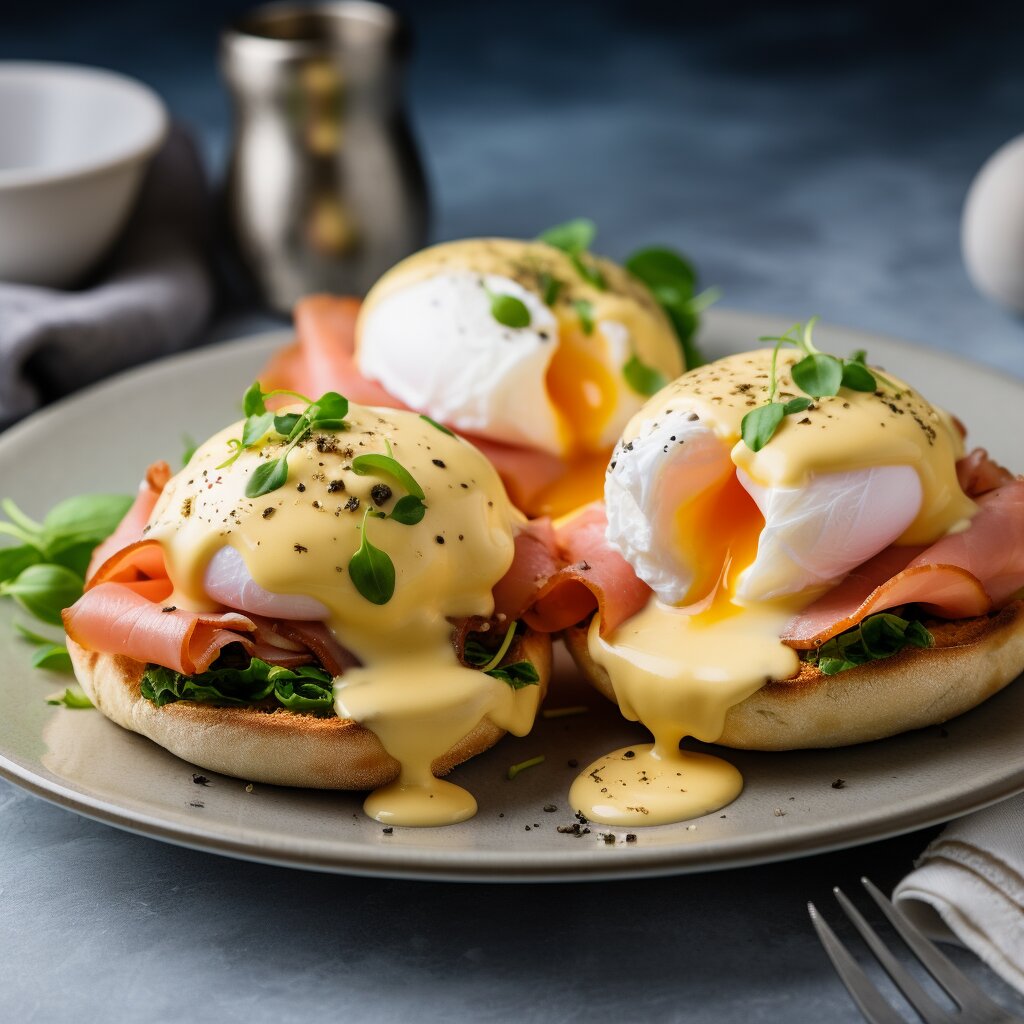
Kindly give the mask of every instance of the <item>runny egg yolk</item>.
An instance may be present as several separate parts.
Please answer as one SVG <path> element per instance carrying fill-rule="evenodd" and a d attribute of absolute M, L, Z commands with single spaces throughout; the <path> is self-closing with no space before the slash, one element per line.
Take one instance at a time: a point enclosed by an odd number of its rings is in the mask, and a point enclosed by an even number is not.
<path fill-rule="evenodd" d="M 711 486 L 699 492 L 680 506 L 676 514 L 677 544 L 685 562 L 694 567 L 694 578 L 684 603 L 693 604 L 719 592 L 724 596 L 733 596 L 740 573 L 756 560 L 759 539 L 765 520 L 753 500 L 740 484 L 735 473 L 730 471 Z"/>
<path fill-rule="evenodd" d="M 608 425 L 618 409 L 620 398 L 619 387 L 606 362 L 599 359 L 595 353 L 608 345 L 597 327 L 588 335 L 575 316 L 559 315 L 559 341 L 546 373 L 545 386 L 552 405 L 559 417 L 559 425 L 567 452 L 565 473 L 542 491 L 530 512 L 535 515 L 559 516 L 602 497 L 609 452 L 602 439 Z"/>

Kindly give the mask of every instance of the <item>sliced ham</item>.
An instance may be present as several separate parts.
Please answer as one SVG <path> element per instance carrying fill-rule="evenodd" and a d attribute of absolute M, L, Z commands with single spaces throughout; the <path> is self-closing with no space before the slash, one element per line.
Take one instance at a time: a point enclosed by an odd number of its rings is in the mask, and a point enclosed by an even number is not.
<path fill-rule="evenodd" d="M 114 532 L 94 550 L 86 574 L 88 580 L 106 560 L 126 546 L 141 539 L 143 535 L 143 529 L 148 521 L 163 489 L 171 476 L 171 469 L 165 461 L 158 461 L 149 466 L 145 478 L 140 485 L 135 500 Z"/>
<path fill-rule="evenodd" d="M 1014 475 L 989 457 L 985 449 L 977 448 L 958 461 L 956 467 L 959 484 L 965 493 L 972 497 L 977 497 L 1014 481 Z"/>
<path fill-rule="evenodd" d="M 515 536 L 515 553 L 512 565 L 506 574 L 493 589 L 495 601 L 495 614 L 507 620 L 519 619 L 534 602 L 539 588 L 558 571 L 562 563 L 559 557 L 555 531 L 549 518 L 544 517 L 527 523 Z"/>
<path fill-rule="evenodd" d="M 629 564 L 604 538 L 607 524 L 603 503 L 597 502 L 588 506 L 563 522 L 556 531 L 559 554 L 567 564 L 550 577 L 540 589 L 533 608 L 524 616 L 527 623 L 537 629 L 554 632 L 575 624 L 596 609 L 600 610 L 602 633 L 610 632 L 644 607 L 651 597 L 651 589 L 637 577 Z"/>
<path fill-rule="evenodd" d="M 1013 598 L 1024 586 L 1024 479 L 1015 479 L 978 497 L 978 509 L 967 530 L 947 536 L 925 549 L 890 547 L 853 572 L 840 584 L 794 618 L 783 633 L 782 641 L 797 649 L 811 649 L 855 625 L 871 614 L 913 602 L 943 618 L 962 618 L 985 614 Z"/>
<path fill-rule="evenodd" d="M 188 676 L 207 670 L 216 659 L 222 648 L 231 643 L 240 643 L 252 654 L 253 646 L 249 635 L 256 628 L 250 618 L 236 613 L 194 613 L 155 602 L 124 584 L 109 581 L 93 587 L 62 615 L 65 630 L 71 639 L 86 649 L 125 656 L 142 662 L 159 664 Z"/>

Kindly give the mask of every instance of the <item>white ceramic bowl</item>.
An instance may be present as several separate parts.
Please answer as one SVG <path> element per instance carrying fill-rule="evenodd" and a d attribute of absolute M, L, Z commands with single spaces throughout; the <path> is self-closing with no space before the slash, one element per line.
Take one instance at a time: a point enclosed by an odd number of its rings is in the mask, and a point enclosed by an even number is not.
<path fill-rule="evenodd" d="M 116 237 L 130 211 L 148 161 L 166 136 L 168 118 L 162 102 L 149 88 L 129 78 L 105 70 L 55 63 L 0 62 L 0 280 L 55 286 L 71 285 L 96 263 Z"/>

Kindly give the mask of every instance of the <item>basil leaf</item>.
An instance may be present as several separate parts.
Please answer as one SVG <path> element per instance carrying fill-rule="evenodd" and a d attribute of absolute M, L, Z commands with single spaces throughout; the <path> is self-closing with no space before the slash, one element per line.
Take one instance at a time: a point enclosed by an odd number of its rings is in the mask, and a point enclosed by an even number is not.
<path fill-rule="evenodd" d="M 847 361 L 843 367 L 842 378 L 842 386 L 858 392 L 873 392 L 877 386 L 876 379 L 869 369 L 859 360 Z"/>
<path fill-rule="evenodd" d="M 670 303 L 674 304 L 691 299 L 696 289 L 697 277 L 692 264 L 676 251 L 668 248 L 655 246 L 642 249 L 632 254 L 625 262 L 626 269 L 643 282 L 653 291 L 660 302 L 664 303 L 667 294 Z M 671 289 L 675 294 L 660 293 L 658 289 Z"/>
<path fill-rule="evenodd" d="M 797 397 L 786 402 L 783 407 L 785 415 L 790 415 L 807 410 L 812 405 L 812 399 L 801 397 Z"/>
<path fill-rule="evenodd" d="M 528 308 L 521 300 L 514 296 L 507 294 L 493 294 L 490 299 L 491 307 L 491 314 L 494 320 L 503 325 L 514 329 L 525 328 L 531 324 L 531 316 Z"/>
<path fill-rule="evenodd" d="M 326 392 L 318 398 L 309 411 L 310 418 L 321 422 L 327 420 L 343 420 L 348 413 L 349 409 L 348 399 L 336 392 Z"/>
<path fill-rule="evenodd" d="M 247 482 L 245 490 L 246 496 L 250 498 L 258 497 L 271 492 L 281 487 L 287 482 L 288 474 L 287 458 L 280 458 L 275 460 L 261 464 L 253 473 Z"/>
<path fill-rule="evenodd" d="M 644 396 L 651 396 L 663 388 L 668 382 L 667 377 L 658 370 L 645 364 L 635 355 L 635 354 L 623 365 L 623 375 L 630 388 L 635 392 Z"/>
<path fill-rule="evenodd" d="M 833 356 L 820 353 L 812 353 L 793 365 L 791 371 L 792 380 L 806 393 L 815 398 L 837 395 L 843 380 L 843 367 L 841 362 Z"/>
<path fill-rule="evenodd" d="M 65 707 L 72 709 L 88 709 L 93 707 L 92 703 L 86 695 L 77 689 L 66 688 L 63 694 L 58 697 L 47 700 L 47 704 L 57 706 L 63 705 Z"/>
<path fill-rule="evenodd" d="M 31 664 L 33 668 L 41 669 L 58 672 L 73 673 L 73 668 L 70 656 L 65 645 L 48 642 L 35 651 L 31 660 Z M 67 705 L 91 707 L 91 703 L 83 695 L 86 705 Z"/>
<path fill-rule="evenodd" d="M 333 690 L 330 685 L 324 686 L 314 682 L 288 679 L 277 683 L 274 689 L 275 698 L 284 707 L 293 711 L 310 711 L 325 712 L 332 711 L 334 706 Z"/>
<path fill-rule="evenodd" d="M 535 666 L 530 661 L 524 660 L 489 670 L 486 674 L 506 683 L 514 690 L 518 690 L 530 685 L 535 685 L 539 683 L 539 675 Z"/>
<path fill-rule="evenodd" d="M 305 419 L 302 415 L 295 413 L 287 413 L 274 416 L 273 421 L 274 430 L 279 434 L 286 438 L 290 437 L 299 421 Z"/>
<path fill-rule="evenodd" d="M 550 307 L 554 306 L 563 287 L 563 283 L 546 272 L 544 272 L 539 275 L 538 281 L 542 296 L 542 300 L 546 305 Z"/>
<path fill-rule="evenodd" d="M 741 422 L 741 435 L 744 442 L 752 451 L 758 452 L 769 442 L 778 428 L 785 416 L 785 408 L 781 403 L 773 402 L 758 407 L 745 414 Z"/>
<path fill-rule="evenodd" d="M 410 494 L 402 497 L 396 502 L 388 518 L 404 525 L 417 525 L 423 518 L 427 509 L 422 499 Z"/>
<path fill-rule="evenodd" d="M 265 401 L 265 396 L 262 391 L 260 383 L 256 381 L 247 389 L 243 396 L 243 412 L 245 417 L 260 416 L 267 412 Z"/>
<path fill-rule="evenodd" d="M 607 282 L 602 273 L 596 264 L 586 262 L 577 254 L 570 254 L 570 259 L 575 269 L 582 279 L 598 290 L 603 291 L 607 290 Z"/>
<path fill-rule="evenodd" d="M 577 218 L 547 229 L 539 235 L 538 239 L 571 255 L 578 255 L 589 250 L 596 236 L 596 226 L 592 220 L 585 218 Z"/>
<path fill-rule="evenodd" d="M 360 455 L 353 459 L 351 465 L 352 471 L 361 476 L 379 474 L 384 474 L 393 478 L 410 494 L 422 500 L 425 496 L 423 490 L 407 469 L 391 456 L 376 453 Z"/>
<path fill-rule="evenodd" d="M 463 649 L 463 660 L 469 665 L 476 667 L 481 667 L 491 661 L 492 655 L 479 641 L 471 637 L 465 641 Z"/>
<path fill-rule="evenodd" d="M 266 435 L 272 428 L 276 429 L 277 417 L 271 412 L 267 412 L 257 415 L 249 416 L 245 421 L 242 434 L 242 445 L 247 448 L 252 447 Z"/>
<path fill-rule="evenodd" d="M 112 534 L 135 500 L 131 495 L 92 494 L 73 497 L 60 502 L 46 515 L 42 525 L 42 542 L 45 550 L 49 554 L 83 543 L 91 542 L 94 546 Z"/>
<path fill-rule="evenodd" d="M 866 364 L 867 357 L 867 353 L 865 349 L 857 349 L 849 358 L 849 362 L 864 364 Z"/>
<path fill-rule="evenodd" d="M 447 427 L 424 414 L 420 414 L 420 418 L 428 423 L 436 429 L 451 437 L 458 437 L 455 433 Z"/>
<path fill-rule="evenodd" d="M 858 625 L 827 641 L 817 650 L 807 655 L 807 660 L 818 667 L 823 674 L 831 675 L 877 660 L 888 658 L 909 647 L 926 648 L 934 646 L 934 637 L 919 621 L 904 619 L 891 613 L 879 613 L 866 618 Z"/>
<path fill-rule="evenodd" d="M 22 638 L 34 644 L 40 645 L 47 644 L 54 644 L 56 641 L 35 632 L 16 620 L 13 624 L 16 631 L 20 634 Z"/>
<path fill-rule="evenodd" d="M 586 335 L 590 335 L 594 332 L 595 325 L 593 305 L 590 301 L 584 299 L 574 300 L 573 305 L 579 318 L 582 329 Z"/>
<path fill-rule="evenodd" d="M 366 533 L 366 520 L 364 515 L 361 544 L 348 563 L 349 574 L 356 589 L 367 600 L 376 605 L 383 605 L 389 602 L 395 591 L 395 571 L 393 562 L 387 553 L 375 547 L 369 540 Z"/>
<path fill-rule="evenodd" d="M 29 566 L 40 562 L 43 558 L 42 552 L 37 548 L 31 545 L 21 545 L 0 549 L 0 583 L 14 578 Z"/>
<path fill-rule="evenodd" d="M 82 578 L 63 566 L 51 564 L 38 564 L 27 567 L 14 579 L 0 584 L 0 595 L 12 596 L 22 607 L 41 620 L 56 625 L 62 625 L 61 611 L 75 603 L 82 594 L 83 584 Z"/>

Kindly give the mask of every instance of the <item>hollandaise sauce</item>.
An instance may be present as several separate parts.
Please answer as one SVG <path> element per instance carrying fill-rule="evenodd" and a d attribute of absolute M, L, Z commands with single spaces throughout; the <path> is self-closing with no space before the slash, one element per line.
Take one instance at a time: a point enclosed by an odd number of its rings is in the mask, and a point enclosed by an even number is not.
<path fill-rule="evenodd" d="M 346 430 L 311 435 L 289 454 L 287 483 L 259 498 L 246 498 L 246 484 L 257 467 L 280 455 L 281 445 L 269 440 L 225 466 L 230 438 L 240 436 L 240 423 L 209 440 L 164 490 L 146 536 L 161 543 L 175 592 L 168 603 L 195 610 L 214 610 L 204 583 L 211 560 L 220 547 L 231 546 L 241 555 L 249 580 L 239 580 L 237 609 L 287 618 L 287 611 L 253 607 L 252 583 L 286 606 L 289 594 L 320 603 L 333 638 L 360 663 L 334 679 L 336 713 L 371 730 L 399 767 L 396 780 L 371 794 L 365 805 L 368 814 L 391 825 L 444 825 L 467 819 L 477 808 L 469 792 L 433 777 L 432 764 L 472 732 L 484 718 L 520 736 L 530 730 L 539 700 L 539 686 L 518 689 L 459 662 L 451 642 L 454 619 L 493 614 L 492 588 L 510 566 L 514 552 L 513 530 L 520 517 L 510 505 L 494 469 L 474 448 L 412 413 L 351 407 Z M 357 472 L 352 465 L 360 454 L 391 455 L 423 489 L 426 512 L 416 524 L 364 515 L 367 508 L 388 516 L 403 493 L 400 479 L 376 472 Z M 363 541 L 387 553 L 396 572 L 393 595 L 382 604 L 368 600 L 353 581 L 348 563 Z"/>
<path fill-rule="evenodd" d="M 962 439 L 950 418 L 898 380 L 869 393 L 844 390 L 787 419 L 769 443 L 755 454 L 740 438 L 743 414 L 765 401 L 772 352 L 765 350 L 730 357 L 684 375 L 654 398 L 629 424 L 610 468 L 617 484 L 607 489 L 611 541 L 629 557 L 631 543 L 637 572 L 655 588 L 683 594 L 677 606 L 653 596 L 647 606 L 607 635 L 602 634 L 600 613 L 593 617 L 586 640 L 590 657 L 604 673 L 625 718 L 641 722 L 653 734 L 653 744 L 625 747 L 595 761 L 573 782 L 570 797 L 573 806 L 594 821 L 623 826 L 670 823 L 705 814 L 731 802 L 743 788 L 739 771 L 721 759 L 679 749 L 686 736 L 713 743 L 723 735 L 728 712 L 771 680 L 787 680 L 800 670 L 798 654 L 779 640 L 791 618 L 828 588 L 819 578 L 796 591 L 755 600 L 741 598 L 741 579 L 756 561 L 765 521 L 751 495 L 738 483 L 737 468 L 763 488 L 800 488 L 815 476 L 883 466 L 912 466 L 921 482 L 919 509 L 896 543 L 924 545 L 960 528 L 976 509 L 957 484 L 956 459 L 963 454 Z M 781 352 L 777 363 L 782 402 L 799 393 L 788 373 L 798 354 Z M 675 577 L 666 580 L 664 565 L 676 565 Z M 636 472 L 619 462 L 637 458 Z"/>

